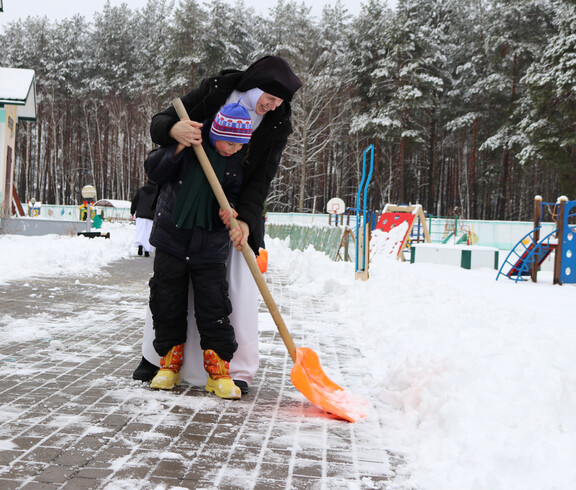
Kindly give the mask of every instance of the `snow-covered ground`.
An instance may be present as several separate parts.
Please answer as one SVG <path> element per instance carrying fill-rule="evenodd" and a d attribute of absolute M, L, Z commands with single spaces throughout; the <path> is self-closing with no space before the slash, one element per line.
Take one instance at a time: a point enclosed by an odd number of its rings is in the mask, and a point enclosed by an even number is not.
<path fill-rule="evenodd" d="M 552 286 L 551 272 L 540 272 L 538 283 L 495 280 L 496 270 L 486 269 L 467 270 L 450 266 L 421 263 L 411 264 L 398 262 L 376 253 L 370 266 L 370 279 L 364 282 L 355 280 L 354 264 L 330 261 L 325 255 L 308 248 L 305 252 L 291 251 L 283 241 L 267 239 L 268 256 L 276 269 L 289 271 L 290 286 L 322 297 L 322 303 L 342 331 L 365 355 L 354 368 L 360 382 L 352 390 L 368 396 L 373 406 L 370 416 L 380 418 L 388 436 L 387 449 L 405 456 L 411 484 L 422 489 L 513 490 L 576 489 L 576 332 L 573 319 L 575 290 L 572 285 Z M 36 275 L 61 275 L 94 274 L 110 262 L 133 254 L 134 226 L 105 224 L 103 230 L 111 233 L 110 240 L 50 235 L 39 237 L 0 235 L 0 283 L 11 281 L 32 281 Z"/>

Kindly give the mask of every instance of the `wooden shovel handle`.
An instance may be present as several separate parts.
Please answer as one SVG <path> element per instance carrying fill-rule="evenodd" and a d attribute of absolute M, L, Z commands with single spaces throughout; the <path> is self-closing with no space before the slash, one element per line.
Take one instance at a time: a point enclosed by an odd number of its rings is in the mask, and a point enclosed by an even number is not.
<path fill-rule="evenodd" d="M 275 302 L 263 276 L 258 266 L 255 256 L 247 243 L 242 246 L 242 254 L 253 276 L 259 290 L 266 304 L 293 361 L 296 362 L 296 348 L 291 336 Z M 230 226 L 233 228 L 238 227 L 238 223 L 232 215 L 232 209 L 209 160 L 202 146 L 193 144 L 193 148 L 219 204 L 220 208 L 230 211 Z M 175 98 L 172 102 L 180 119 L 188 119 L 189 117 L 183 104 L 179 98 Z"/>

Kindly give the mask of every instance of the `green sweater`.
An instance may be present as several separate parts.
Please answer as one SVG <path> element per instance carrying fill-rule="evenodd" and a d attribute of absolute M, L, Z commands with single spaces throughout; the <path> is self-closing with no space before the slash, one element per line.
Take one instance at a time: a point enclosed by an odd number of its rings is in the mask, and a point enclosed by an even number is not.
<path fill-rule="evenodd" d="M 213 229 L 214 221 L 213 212 L 216 208 L 216 198 L 205 175 L 201 165 L 192 148 L 186 148 L 185 162 L 190 168 L 177 195 L 172 217 L 177 227 L 188 229 L 198 226 L 210 231 Z M 218 154 L 210 145 L 206 144 L 204 148 L 219 181 L 222 182 L 227 162 L 225 157 Z"/>

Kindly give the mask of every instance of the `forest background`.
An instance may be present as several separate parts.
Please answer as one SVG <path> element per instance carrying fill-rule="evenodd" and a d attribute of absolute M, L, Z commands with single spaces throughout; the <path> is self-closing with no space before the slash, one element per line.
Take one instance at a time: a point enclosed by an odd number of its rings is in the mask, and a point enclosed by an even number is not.
<path fill-rule="evenodd" d="M 15 173 L 17 191 L 23 200 L 32 198 L 51 204 L 78 204 L 83 185 L 94 184 L 101 198 L 130 200 L 146 179 L 142 163 L 153 146 L 149 134 L 150 117 L 199 84 L 200 80 L 227 68 L 243 69 L 264 54 L 284 55 L 304 83 L 292 102 L 294 129 L 267 201 L 270 212 L 324 212 L 328 199 L 339 197 L 354 208 L 362 171 L 363 151 L 372 143 L 375 148 L 375 169 L 369 189 L 369 209 L 381 210 L 386 203 L 421 203 L 429 214 L 474 219 L 531 220 L 533 197 L 538 193 L 551 202 L 562 194 L 576 200 L 576 6 L 570 0 L 399 0 L 394 11 L 382 0 L 372 0 L 363 5 L 358 16 L 350 16 L 339 3 L 325 8 L 318 18 L 301 2 L 278 0 L 263 17 L 240 0 L 232 6 L 220 0 L 203 4 L 195 0 L 150 0 L 143 9 L 131 10 L 124 4 L 115 8 L 108 4 L 90 20 L 78 15 L 58 22 L 35 16 L 7 24 L 0 36 L 0 66 L 35 69 L 38 101 L 38 121 L 19 123 Z"/>

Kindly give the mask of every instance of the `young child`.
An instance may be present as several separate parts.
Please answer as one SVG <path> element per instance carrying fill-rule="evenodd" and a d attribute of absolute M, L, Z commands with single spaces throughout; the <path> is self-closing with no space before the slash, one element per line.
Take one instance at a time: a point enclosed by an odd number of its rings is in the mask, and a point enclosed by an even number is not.
<path fill-rule="evenodd" d="M 160 369 L 150 384 L 152 388 L 171 389 L 180 382 L 179 372 L 183 359 L 183 345 L 186 341 L 188 302 L 188 286 L 191 279 L 194 295 L 194 306 L 201 347 L 204 352 L 204 368 L 210 374 L 205 389 L 223 398 L 240 398 L 241 392 L 229 376 L 229 362 L 237 348 L 234 331 L 229 319 L 231 308 L 226 277 L 226 263 L 229 251 L 229 233 L 219 216 L 218 204 L 192 147 L 172 145 L 153 150 L 144 164 L 148 177 L 161 186 L 150 241 L 156 248 L 149 300 L 155 335 L 153 347 L 161 358 Z M 204 123 L 202 144 L 232 207 L 238 197 L 242 181 L 242 162 L 252 131 L 250 115 L 240 103 L 227 104 L 218 112 L 211 125 Z"/>

